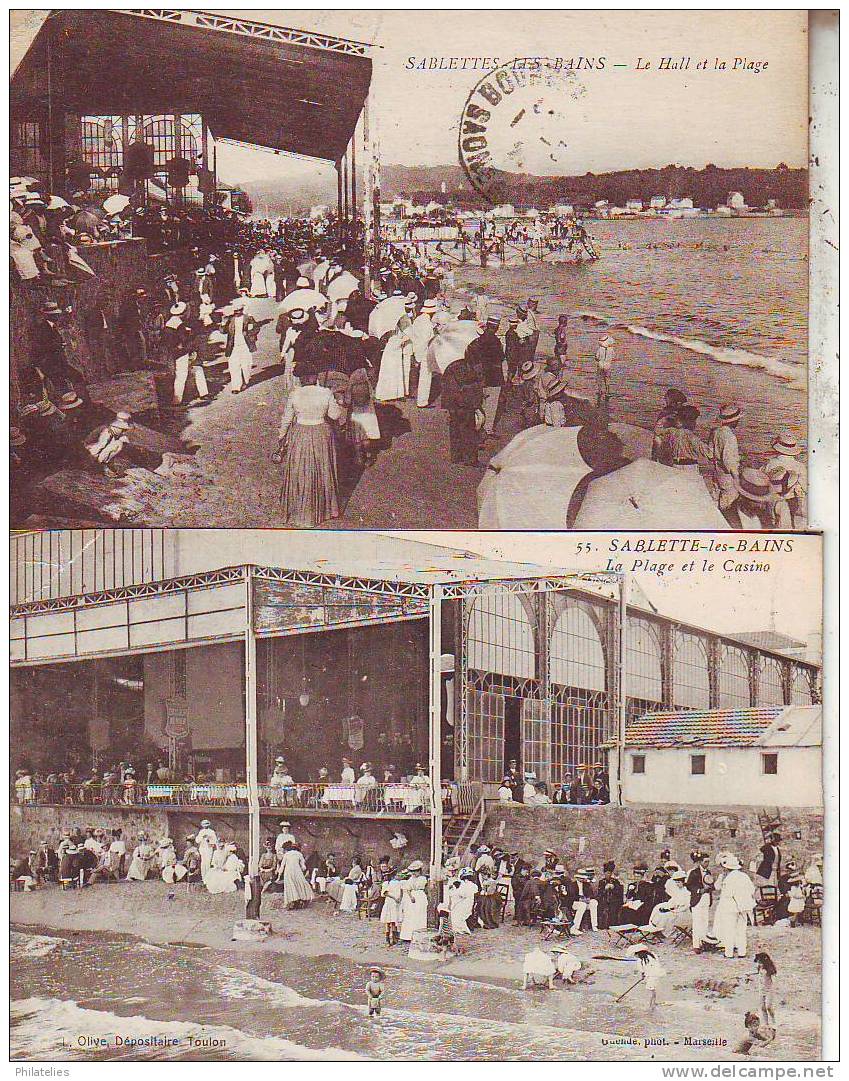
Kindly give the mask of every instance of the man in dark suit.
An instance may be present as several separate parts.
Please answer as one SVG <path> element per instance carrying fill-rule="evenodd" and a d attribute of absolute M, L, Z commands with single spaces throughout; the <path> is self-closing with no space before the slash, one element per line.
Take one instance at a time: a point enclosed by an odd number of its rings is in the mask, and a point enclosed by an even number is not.
<path fill-rule="evenodd" d="M 482 409 L 484 392 L 483 374 L 479 365 L 467 349 L 464 357 L 448 366 L 442 377 L 441 402 L 449 416 L 450 460 L 452 464 L 478 465 L 479 438 L 476 420 L 477 413 Z"/>
<path fill-rule="evenodd" d="M 597 883 L 598 911 L 598 925 L 600 929 L 606 929 L 619 924 L 621 909 L 624 899 L 624 885 L 615 873 L 615 864 L 612 860 L 603 864 L 603 873 Z"/>
<path fill-rule="evenodd" d="M 690 907 L 692 918 L 692 944 L 696 952 L 701 952 L 703 942 L 708 933 L 713 884 L 713 878 L 708 869 L 708 855 L 697 849 L 691 852 L 690 857 L 693 865 L 686 878 L 685 885 L 690 894 Z"/>

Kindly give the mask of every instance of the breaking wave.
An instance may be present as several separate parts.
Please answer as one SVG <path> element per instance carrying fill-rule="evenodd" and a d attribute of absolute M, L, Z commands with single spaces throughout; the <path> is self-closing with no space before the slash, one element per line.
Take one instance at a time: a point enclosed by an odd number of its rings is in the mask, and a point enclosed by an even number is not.
<path fill-rule="evenodd" d="M 27 1060 L 99 1057 L 140 1059 L 213 1058 L 259 1061 L 294 1061 L 361 1060 L 361 1055 L 334 1047 L 311 1048 L 280 1037 L 254 1035 L 229 1026 L 158 1020 L 139 1015 L 121 1016 L 111 1012 L 84 1008 L 74 1001 L 34 997 L 11 1002 L 10 1057 Z M 107 1041 L 87 1048 L 78 1044 L 81 1032 L 90 1041 Z M 165 1039 L 179 1041 L 176 1045 L 162 1046 Z M 143 1042 L 153 1039 L 158 1041 L 149 1046 Z"/>
<path fill-rule="evenodd" d="M 673 344 L 692 352 L 708 356 L 720 363 L 762 370 L 792 385 L 797 389 L 807 390 L 806 369 L 783 360 L 737 348 L 714 345 L 699 339 L 686 338 L 649 329 L 638 324 L 630 324 L 587 310 L 574 312 L 576 316 L 613 328 L 623 330 L 633 335 L 651 340 Z"/>

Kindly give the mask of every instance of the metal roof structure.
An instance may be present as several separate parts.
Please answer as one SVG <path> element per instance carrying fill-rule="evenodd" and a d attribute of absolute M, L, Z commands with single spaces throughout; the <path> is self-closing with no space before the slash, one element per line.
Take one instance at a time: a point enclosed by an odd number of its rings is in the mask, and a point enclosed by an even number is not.
<path fill-rule="evenodd" d="M 203 11 L 175 9 L 85 10 L 52 10 L 48 19 L 23 21 L 14 35 L 12 90 L 26 97 L 48 99 L 48 77 L 66 109 L 90 115 L 118 115 L 201 112 L 216 139 L 229 139 L 318 159 L 339 161 L 352 137 L 369 90 L 372 72 L 370 44 Z"/>
<path fill-rule="evenodd" d="M 810 706 L 784 706 L 756 708 L 658 711 L 644 714 L 628 724 L 625 736 L 625 747 L 673 748 L 712 747 L 781 747 L 822 746 L 822 705 Z"/>

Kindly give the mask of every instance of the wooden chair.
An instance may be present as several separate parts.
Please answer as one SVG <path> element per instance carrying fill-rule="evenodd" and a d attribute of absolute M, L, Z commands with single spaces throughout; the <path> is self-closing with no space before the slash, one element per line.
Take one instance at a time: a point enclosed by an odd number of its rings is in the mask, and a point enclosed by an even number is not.
<path fill-rule="evenodd" d="M 757 900 L 753 912 L 753 925 L 769 925 L 775 922 L 775 911 L 779 898 L 777 886 L 759 886 Z"/>
<path fill-rule="evenodd" d="M 691 931 L 687 928 L 675 924 L 667 936 L 667 940 L 674 946 L 682 946 L 689 945 L 691 941 Z"/>
<path fill-rule="evenodd" d="M 510 885 L 506 883 L 498 883 L 496 886 L 496 893 L 499 899 L 500 913 L 500 921 L 503 923 L 509 898 Z"/>

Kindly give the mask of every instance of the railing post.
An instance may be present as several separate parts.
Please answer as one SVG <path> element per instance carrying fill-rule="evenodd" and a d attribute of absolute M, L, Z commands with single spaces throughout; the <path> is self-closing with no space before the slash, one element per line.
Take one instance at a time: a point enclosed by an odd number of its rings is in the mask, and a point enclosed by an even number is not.
<path fill-rule="evenodd" d="M 443 589 L 441 585 L 434 585 L 431 590 L 429 600 L 429 771 L 431 786 L 431 810 L 430 877 L 432 883 L 436 883 L 441 875 L 443 840 L 443 814 L 441 784 L 441 704 L 442 682 L 441 660 L 442 654 L 442 603 Z"/>
<path fill-rule="evenodd" d="M 256 642 L 253 607 L 253 581 L 252 568 L 245 567 L 245 715 L 246 737 L 246 775 L 249 817 L 249 844 L 248 875 L 252 878 L 258 874 L 258 863 L 260 851 L 260 822 L 258 776 L 258 731 Z"/>

